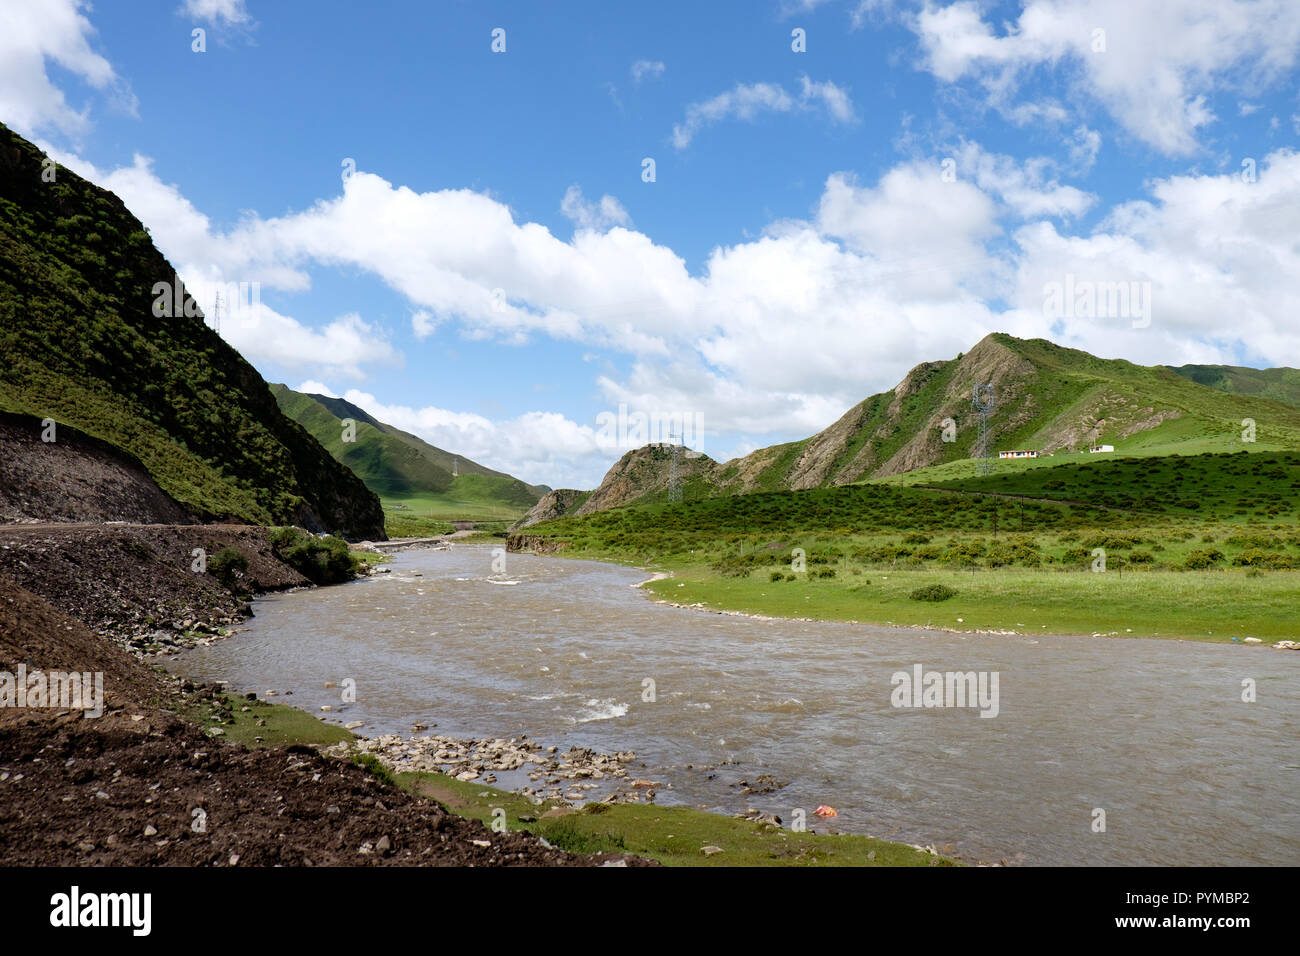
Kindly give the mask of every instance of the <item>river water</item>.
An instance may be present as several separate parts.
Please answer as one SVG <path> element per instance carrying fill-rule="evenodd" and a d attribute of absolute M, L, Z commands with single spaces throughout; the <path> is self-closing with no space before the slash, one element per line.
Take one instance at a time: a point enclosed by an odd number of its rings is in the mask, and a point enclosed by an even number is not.
<path fill-rule="evenodd" d="M 633 587 L 646 573 L 594 562 L 509 554 L 507 574 L 493 573 L 491 548 L 464 544 L 447 551 L 411 551 L 395 555 L 390 572 L 349 584 L 261 598 L 245 632 L 174 659 L 173 671 L 204 680 L 225 679 L 238 691 L 293 690 L 288 702 L 313 711 L 331 704 L 333 720 L 364 720 L 360 734 L 410 733 L 413 721 L 437 726 L 432 732 L 470 738 L 527 736 L 540 743 L 638 753 L 636 776 L 672 784 L 656 800 L 732 812 L 752 807 L 790 819 L 796 807 L 822 832 L 812 809 L 824 803 L 838 809 L 835 829 L 935 846 L 969 861 L 1099 865 L 1300 864 L 1300 654 L 1259 647 L 1091 637 L 965 635 L 864 625 L 757 620 L 660 605 Z M 997 674 L 998 713 L 989 719 L 972 707 L 894 707 L 892 675 L 930 670 Z M 770 793 L 741 793 L 762 773 L 785 787 Z M 342 705 L 335 684 L 355 679 L 357 702 Z M 1257 702 L 1242 702 L 1242 681 L 1256 681 Z M 1097 809 L 1105 811 L 1105 832 L 1096 831 Z"/>

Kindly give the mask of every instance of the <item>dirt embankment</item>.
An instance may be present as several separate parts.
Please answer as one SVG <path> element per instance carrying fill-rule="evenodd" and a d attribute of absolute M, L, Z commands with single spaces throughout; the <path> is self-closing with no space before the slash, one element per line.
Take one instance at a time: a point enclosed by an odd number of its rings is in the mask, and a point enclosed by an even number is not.
<path fill-rule="evenodd" d="M 524 534 L 509 534 L 506 540 L 506 552 L 518 552 L 529 551 L 540 555 L 557 553 L 568 547 L 571 542 L 565 541 L 559 541 L 542 535 Z"/>
<path fill-rule="evenodd" d="M 608 858 L 571 856 L 522 833 L 494 833 L 479 823 L 454 816 L 437 803 L 394 788 L 352 762 L 326 757 L 307 747 L 255 750 L 216 741 L 180 716 L 201 699 L 215 697 L 218 688 L 181 684 L 0 574 L 0 863 L 7 865 L 598 865 Z M 84 696 L 75 706 L 16 706 L 15 675 L 53 671 L 102 674 L 102 715 L 86 716 Z M 118 596 L 130 604 L 143 603 L 140 595 L 124 591 Z"/>
<path fill-rule="evenodd" d="M 0 576 L 32 592 L 85 625 L 131 649 L 143 652 L 166 651 L 241 620 L 251 612 L 247 602 L 227 589 L 205 568 L 215 555 L 227 546 L 240 552 L 248 561 L 248 569 L 235 575 L 236 590 L 249 594 L 307 585 L 307 579 L 273 555 L 266 528 L 238 525 L 30 525 L 0 525 Z"/>
<path fill-rule="evenodd" d="M 32 416 L 0 412 L 0 521 L 26 522 L 35 521 L 90 522 L 118 520 L 140 523 L 194 524 L 195 518 L 159 487 L 139 460 L 122 449 L 63 424 L 48 423 Z"/>

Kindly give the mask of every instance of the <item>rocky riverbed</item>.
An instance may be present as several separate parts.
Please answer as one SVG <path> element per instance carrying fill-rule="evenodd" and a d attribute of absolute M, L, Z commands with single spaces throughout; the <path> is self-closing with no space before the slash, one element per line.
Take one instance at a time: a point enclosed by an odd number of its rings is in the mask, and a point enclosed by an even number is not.
<path fill-rule="evenodd" d="M 495 784 L 499 782 L 539 803 L 546 802 L 653 802 L 656 791 L 672 785 L 635 777 L 636 753 L 627 751 L 605 754 L 586 748 L 571 747 L 565 751 L 523 738 L 466 740 L 440 735 L 411 736 L 390 734 L 337 745 L 329 750 L 342 755 L 350 752 L 373 754 L 394 772 L 439 772 L 460 780 Z"/>

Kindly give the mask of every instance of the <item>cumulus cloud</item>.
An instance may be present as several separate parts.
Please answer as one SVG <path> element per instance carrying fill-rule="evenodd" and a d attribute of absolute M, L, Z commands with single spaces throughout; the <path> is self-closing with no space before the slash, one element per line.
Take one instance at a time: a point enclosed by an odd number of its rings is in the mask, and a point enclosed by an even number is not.
<path fill-rule="evenodd" d="M 526 481 L 549 484 L 554 487 L 594 487 L 612 462 L 611 450 L 603 446 L 598 427 L 575 422 L 558 413 L 535 411 L 497 422 L 480 415 L 431 406 L 419 407 L 384 403 L 371 394 L 353 388 L 342 396 L 379 420 L 409 432 L 442 449 L 461 454 L 481 464 L 519 477 Z"/>
<path fill-rule="evenodd" d="M 687 148 L 701 130 L 726 119 L 754 120 L 761 114 L 771 112 L 781 113 L 802 112 L 823 109 L 835 122 L 848 124 L 857 119 L 849 93 L 832 82 L 815 83 L 806 76 L 800 78 L 800 91 L 793 95 L 778 84 L 765 83 L 739 84 L 706 100 L 688 105 L 683 122 L 674 126 L 672 137 L 673 145 L 679 150 Z"/>
<path fill-rule="evenodd" d="M 670 248 L 629 227 L 579 228 L 567 242 L 537 223 L 517 220 L 506 204 L 468 189 L 417 192 L 359 170 L 339 195 L 272 219 L 251 215 L 226 232 L 215 227 L 144 160 L 93 178 L 115 188 L 146 223 L 206 308 L 219 280 L 260 279 L 267 288 L 308 289 L 313 269 L 341 267 L 374 274 L 409 300 L 416 334 L 444 324 L 462 334 L 513 343 L 543 337 L 631 357 L 625 372 L 602 367 L 594 381 L 605 406 L 692 413 L 707 423 L 706 453 L 725 458 L 746 434 L 810 435 L 870 393 L 890 388 L 914 363 L 957 354 L 991 331 L 1046 337 L 1105 355 L 1147 362 L 1277 360 L 1300 353 L 1296 275 L 1300 273 L 1300 154 L 1281 150 L 1261 159 L 1255 183 L 1234 175 L 1191 175 L 1153 181 L 1146 199 L 1110 208 L 1090 234 L 1074 234 L 1065 224 L 1096 200 L 1064 184 L 1048 161 L 1014 161 L 963 142 L 957 181 L 944 182 L 937 159 L 904 161 L 868 183 L 847 172 L 831 173 L 809 218 L 774 222 L 758 237 L 713 249 L 696 273 Z M 367 410 L 448 449 L 547 484 L 592 484 L 617 455 L 595 436 L 596 426 L 539 410 L 504 422 L 450 409 L 389 406 L 366 394 Z M 304 375 L 335 382 L 399 360 L 382 330 L 353 313 L 311 325 L 262 305 L 252 326 L 225 321 L 221 333 L 251 358 L 304 367 Z M 1151 282 L 1153 306 L 1150 327 L 1136 328 L 1125 317 L 1063 318 L 1044 313 L 1044 286 L 1069 274 L 1083 280 Z M 595 216 L 602 206 L 575 195 L 569 206 Z"/>
<path fill-rule="evenodd" d="M 87 108 L 77 109 L 69 104 L 63 91 L 52 82 L 46 70 L 51 64 L 68 71 L 95 89 L 110 95 L 115 104 L 134 114 L 135 100 L 108 60 L 90 46 L 95 31 L 82 12 L 89 7 L 80 0 L 6 0 L 0 7 L 0 115 L 8 125 L 29 137 L 49 130 L 77 138 L 90 127 Z"/>
<path fill-rule="evenodd" d="M 294 387 L 295 391 L 305 394 L 321 395 L 331 398 L 338 398 L 339 396 L 323 383 L 315 380 L 307 380 Z"/>
<path fill-rule="evenodd" d="M 1060 69 L 1075 93 L 1100 103 L 1133 136 L 1164 154 L 1185 156 L 1198 150 L 1198 132 L 1215 118 L 1207 99 L 1217 84 L 1226 83 L 1255 91 L 1271 83 L 1295 65 L 1300 54 L 1300 6 L 1290 0 L 1181 0 L 1174 2 L 1133 3 L 1129 0 L 1027 0 L 1017 20 L 996 31 L 973 0 L 945 4 L 929 0 L 908 20 L 921 42 L 926 69 L 949 84 L 971 79 L 981 84 L 991 105 L 1027 120 L 1024 105 L 1015 102 L 1027 75 L 1035 69 Z"/>
<path fill-rule="evenodd" d="M 1090 236 L 1067 236 L 1046 222 L 1027 224 L 1014 235 L 1018 250 L 1016 283 L 1007 323 L 1025 330 L 1051 328 L 1049 337 L 1093 352 L 1149 363 L 1254 361 L 1267 366 L 1300 353 L 1300 328 L 1288 318 L 1300 312 L 1300 289 L 1293 278 L 1300 273 L 1300 249 L 1294 239 L 1300 232 L 1300 153 L 1283 150 L 1264 157 L 1255 182 L 1245 182 L 1239 172 L 1216 176 L 1176 176 L 1153 183 L 1150 199 L 1117 205 Z M 1138 327 L 1124 315 L 1066 318 L 1049 323 L 1044 314 L 1045 286 L 1063 282 L 1067 274 L 1077 281 L 1151 283 L 1150 326 Z"/>
<path fill-rule="evenodd" d="M 37 143 L 60 164 L 116 193 L 151 231 L 152 238 L 176 268 L 186 288 L 208 316 L 223 315 L 220 332 L 229 343 L 253 361 L 272 361 L 292 368 L 315 367 L 353 378 L 364 378 L 367 364 L 395 365 L 401 362 L 382 328 L 353 313 L 334 317 L 316 329 L 261 302 L 262 290 L 305 291 L 311 287 L 308 273 L 295 265 L 282 265 L 241 227 L 225 234 L 215 231 L 208 217 L 195 208 L 174 184 L 164 183 L 156 174 L 149 159 L 137 154 L 130 165 L 107 172 L 49 144 Z M 217 308 L 217 292 L 223 293 L 222 308 Z M 172 277 L 158 276 L 160 282 Z"/>
<path fill-rule="evenodd" d="M 597 202 L 587 202 L 579 186 L 571 185 L 566 192 L 561 203 L 561 212 L 580 228 L 601 231 L 616 225 L 628 226 L 632 223 L 628 214 L 617 198 L 606 194 Z"/>
<path fill-rule="evenodd" d="M 1020 218 L 1051 217 L 1077 217 L 1086 212 L 1096 201 L 1098 197 L 1072 186 L 1060 184 L 1054 174 L 1056 162 L 1048 157 L 1032 157 L 1022 162 L 1010 156 L 986 152 L 978 143 L 964 142 L 956 157 L 958 172 L 972 178 L 983 192 L 999 196 Z M 1090 166 L 1099 147 L 1099 136 L 1086 134 L 1077 142 L 1071 162 Z"/>

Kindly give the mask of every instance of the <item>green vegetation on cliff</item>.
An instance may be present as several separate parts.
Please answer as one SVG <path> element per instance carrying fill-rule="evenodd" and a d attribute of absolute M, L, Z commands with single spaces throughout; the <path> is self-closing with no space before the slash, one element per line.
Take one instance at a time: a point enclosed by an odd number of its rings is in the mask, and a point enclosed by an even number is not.
<path fill-rule="evenodd" d="M 55 183 L 42 179 L 42 152 L 0 124 L 0 354 L 0 409 L 69 424 L 136 456 L 163 490 L 197 517 L 261 523 L 294 523 L 356 537 L 382 537 L 383 523 L 379 500 L 346 468 L 340 465 L 301 427 L 282 414 L 261 376 L 196 315 L 154 316 L 155 283 L 174 283 L 175 273 L 140 223 L 116 196 L 59 167 Z"/>

